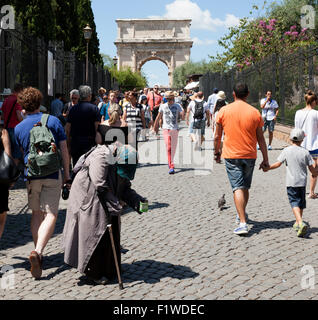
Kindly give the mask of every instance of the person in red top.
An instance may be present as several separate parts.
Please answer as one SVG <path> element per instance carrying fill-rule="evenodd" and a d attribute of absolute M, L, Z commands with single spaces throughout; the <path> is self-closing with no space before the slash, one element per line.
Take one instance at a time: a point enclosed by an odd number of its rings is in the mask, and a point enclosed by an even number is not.
<path fill-rule="evenodd" d="M 149 92 L 147 96 L 148 104 L 150 107 L 152 114 L 152 120 L 153 118 L 154 122 L 158 115 L 160 105 L 161 105 L 163 99 L 159 92 L 159 86 L 157 85 L 155 85 L 153 91 Z M 153 129 L 156 133 L 158 136 L 159 127 L 156 132 L 153 126 Z"/>
<path fill-rule="evenodd" d="M 20 159 L 22 158 L 22 154 L 20 150 L 18 145 L 17 145 L 14 133 L 14 129 L 23 119 L 21 112 L 22 112 L 22 107 L 18 104 L 17 99 L 17 95 L 23 90 L 23 86 L 21 84 L 17 84 L 14 86 L 14 90 L 12 94 L 6 98 L 2 106 L 2 117 L 4 121 L 4 128 L 8 131 L 10 139 L 12 153 L 12 157 L 13 157 L 16 164 L 18 164 Z"/>

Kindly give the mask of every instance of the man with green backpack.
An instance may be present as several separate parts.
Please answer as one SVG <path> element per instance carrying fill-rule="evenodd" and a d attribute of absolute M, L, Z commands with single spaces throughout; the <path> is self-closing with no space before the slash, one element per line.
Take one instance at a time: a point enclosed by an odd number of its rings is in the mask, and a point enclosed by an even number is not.
<path fill-rule="evenodd" d="M 23 90 L 18 96 L 19 104 L 27 111 L 27 118 L 15 127 L 15 131 L 16 139 L 18 144 L 23 151 L 26 170 L 28 198 L 28 203 L 29 207 L 32 211 L 31 230 L 35 246 L 35 250 L 31 252 L 29 259 L 31 264 L 31 274 L 36 279 L 41 278 L 42 272 L 42 256 L 44 249 L 54 232 L 59 206 L 60 195 L 63 184 L 62 179 L 61 168 L 63 165 L 64 171 L 64 184 L 68 184 L 70 179 L 69 170 L 69 156 L 67 148 L 66 137 L 64 130 L 58 118 L 40 113 L 40 106 L 42 98 L 41 92 L 37 89 L 30 87 Z"/>

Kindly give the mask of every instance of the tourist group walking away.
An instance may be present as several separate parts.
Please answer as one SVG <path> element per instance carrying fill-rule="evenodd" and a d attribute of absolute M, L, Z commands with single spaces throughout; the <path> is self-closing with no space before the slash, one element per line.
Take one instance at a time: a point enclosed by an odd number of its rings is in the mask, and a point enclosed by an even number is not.
<path fill-rule="evenodd" d="M 121 248 L 120 244 L 121 216 L 124 207 L 131 207 L 138 215 L 148 211 L 148 200 L 131 187 L 138 169 L 138 145 L 142 142 L 159 139 L 161 130 L 166 148 L 167 164 L 167 175 L 175 175 L 175 156 L 178 144 L 181 120 L 186 120 L 190 142 L 197 153 L 203 151 L 207 127 L 211 127 L 214 141 L 214 150 L 210 160 L 220 164 L 224 160 L 229 182 L 233 192 L 236 213 L 234 234 L 245 235 L 249 232 L 246 210 L 257 157 L 257 148 L 261 151 L 262 161 L 259 168 L 267 174 L 285 164 L 287 195 L 296 221 L 293 227 L 299 238 L 305 236 L 309 226 L 303 219 L 306 200 L 307 170 L 311 173 L 309 199 L 318 198 L 315 192 L 318 173 L 318 113 L 315 109 L 318 99 L 314 92 L 308 91 L 305 96 L 306 107 L 295 114 L 295 126 L 290 135 L 291 145 L 282 151 L 276 162 L 270 165 L 268 154 L 272 149 L 273 133 L 280 108 L 269 90 L 259 104 L 260 110 L 248 104 L 249 88 L 245 83 L 237 83 L 233 89 L 234 103 L 227 102 L 233 97 L 227 97 L 224 91 L 215 88 L 210 96 L 204 97 L 203 92 L 177 91 L 161 91 L 159 86 L 124 92 L 99 89 L 96 96 L 88 85 L 84 85 L 68 93 L 69 101 L 65 101 L 63 94 L 57 93 L 49 109 L 42 105 L 43 96 L 38 89 L 17 84 L 8 94 L 2 106 L 3 127 L 1 131 L 0 210 L 0 239 L 3 234 L 8 210 L 9 190 L 19 178 L 26 182 L 28 197 L 28 205 L 32 212 L 31 226 L 34 248 L 29 254 L 30 270 L 35 280 L 42 277 L 44 250 L 53 234 L 58 215 L 61 190 L 68 205 L 62 243 L 65 263 L 77 269 L 95 283 L 104 284 L 116 277 L 120 280 L 121 266 Z M 265 130 L 269 130 L 269 142 L 268 147 L 264 137 Z"/>

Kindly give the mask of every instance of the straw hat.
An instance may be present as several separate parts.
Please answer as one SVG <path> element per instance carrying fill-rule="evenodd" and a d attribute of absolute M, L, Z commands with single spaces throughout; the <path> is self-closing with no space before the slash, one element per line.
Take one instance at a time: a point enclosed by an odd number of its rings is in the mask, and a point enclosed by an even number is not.
<path fill-rule="evenodd" d="M 223 100 L 227 99 L 226 98 L 226 96 L 224 91 L 219 91 L 218 95 L 217 93 L 218 98 L 219 98 Z"/>
<path fill-rule="evenodd" d="M 175 96 L 173 92 L 171 91 L 167 91 L 165 94 L 165 98 L 167 99 L 171 99 L 176 97 Z"/>
<path fill-rule="evenodd" d="M 173 92 L 175 97 L 178 97 L 179 96 L 178 92 L 175 91 Z"/>

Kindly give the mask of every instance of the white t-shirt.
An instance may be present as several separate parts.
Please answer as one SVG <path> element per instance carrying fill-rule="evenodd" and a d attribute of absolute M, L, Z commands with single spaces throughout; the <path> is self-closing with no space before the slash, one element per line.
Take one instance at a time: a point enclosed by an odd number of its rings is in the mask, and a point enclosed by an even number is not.
<path fill-rule="evenodd" d="M 166 130 L 178 130 L 178 122 L 179 114 L 183 111 L 182 107 L 178 104 L 173 104 L 169 106 L 167 102 L 166 104 L 162 104 L 159 109 L 159 112 L 163 114 L 163 126 L 162 128 Z"/>
<path fill-rule="evenodd" d="M 189 105 L 188 106 L 188 111 L 190 111 L 190 113 L 191 123 L 194 119 L 193 118 L 193 116 L 195 112 L 195 102 L 196 100 L 197 102 L 201 102 L 204 100 L 200 99 L 195 99 L 195 101 L 194 101 L 191 101 Z M 206 111 L 209 110 L 209 106 L 205 101 L 204 103 L 204 116 L 203 120 L 206 120 Z"/>
<path fill-rule="evenodd" d="M 306 136 L 301 146 L 309 151 L 313 151 L 318 149 L 318 111 L 311 109 L 313 110 L 306 110 L 302 109 L 297 111 L 295 117 L 295 127 L 301 129 L 305 132 Z"/>
<path fill-rule="evenodd" d="M 103 101 L 98 104 L 98 108 L 100 111 L 104 103 Z"/>
<path fill-rule="evenodd" d="M 208 100 L 207 104 L 208 102 L 208 106 L 211 114 L 215 113 L 214 112 L 215 105 L 217 101 L 218 97 L 218 95 L 216 94 L 211 94 L 213 95 L 209 96 Z"/>
<path fill-rule="evenodd" d="M 270 102 L 267 102 L 263 110 L 262 111 L 262 117 L 265 118 L 265 116 L 267 121 L 271 121 L 275 118 L 276 112 L 279 107 L 277 101 L 276 101 L 272 99 Z M 261 106 L 266 102 L 267 98 L 265 98 L 261 100 Z"/>

